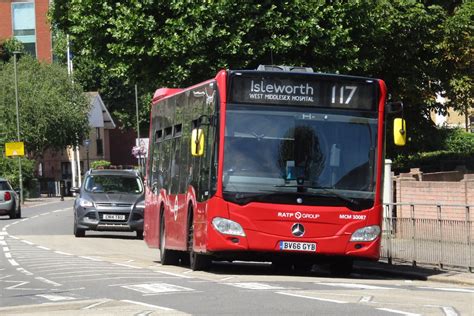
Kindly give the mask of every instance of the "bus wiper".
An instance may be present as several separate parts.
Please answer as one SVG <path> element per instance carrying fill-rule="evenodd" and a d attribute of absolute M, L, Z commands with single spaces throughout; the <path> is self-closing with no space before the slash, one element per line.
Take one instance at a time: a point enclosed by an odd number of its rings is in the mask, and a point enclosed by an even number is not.
<path fill-rule="evenodd" d="M 311 189 L 320 190 L 331 195 L 332 196 L 337 198 L 355 207 L 359 207 L 360 203 L 356 200 L 354 199 L 340 194 L 331 188 L 310 185 L 300 184 L 296 185 L 275 185 L 275 187 L 279 187 L 302 188 L 307 189 L 307 188 Z"/>

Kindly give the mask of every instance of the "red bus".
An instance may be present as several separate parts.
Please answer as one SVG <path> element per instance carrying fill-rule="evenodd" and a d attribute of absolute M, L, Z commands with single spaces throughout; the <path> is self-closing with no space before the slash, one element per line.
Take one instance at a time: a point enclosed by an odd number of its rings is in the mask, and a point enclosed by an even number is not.
<path fill-rule="evenodd" d="M 212 79 L 185 89 L 160 88 L 155 92 L 151 109 L 149 153 L 146 175 L 145 240 L 149 247 L 159 248 L 162 265 L 189 263 L 193 270 L 207 269 L 212 260 L 246 260 L 271 262 L 278 269 L 308 269 L 315 263 L 330 263 L 331 272 L 339 274 L 350 273 L 354 258 L 378 260 L 380 250 L 382 214 L 381 191 L 385 140 L 384 123 L 387 91 L 384 82 L 380 79 L 316 73 L 309 68 L 260 66 L 258 70 L 222 70 Z"/>

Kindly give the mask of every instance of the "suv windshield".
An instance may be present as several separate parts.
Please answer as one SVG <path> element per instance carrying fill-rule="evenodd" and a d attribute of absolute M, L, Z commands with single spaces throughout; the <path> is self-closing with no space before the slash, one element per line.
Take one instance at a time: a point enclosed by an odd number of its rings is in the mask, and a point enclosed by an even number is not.
<path fill-rule="evenodd" d="M 349 198 L 367 200 L 364 204 L 373 203 L 374 193 L 374 176 L 377 132 L 377 117 L 375 112 L 348 110 L 328 110 L 313 108 L 268 107 L 255 105 L 251 106 L 228 106 L 226 119 L 223 187 L 226 198 L 237 202 L 238 198 L 253 197 L 257 200 L 263 196 L 273 196 L 270 201 L 277 195 L 293 195 L 299 193 L 308 196 L 329 197 L 343 204 L 344 198 Z"/>
<path fill-rule="evenodd" d="M 139 194 L 143 192 L 143 188 L 142 181 L 137 177 L 129 177 L 121 175 L 91 175 L 86 178 L 84 186 L 85 191 L 89 192 L 102 193 L 120 193 Z"/>

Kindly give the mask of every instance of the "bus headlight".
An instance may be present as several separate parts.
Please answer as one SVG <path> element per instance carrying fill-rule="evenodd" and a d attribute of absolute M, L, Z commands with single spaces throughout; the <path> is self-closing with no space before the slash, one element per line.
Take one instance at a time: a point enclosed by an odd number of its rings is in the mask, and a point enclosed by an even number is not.
<path fill-rule="evenodd" d="M 381 231 L 379 226 L 378 225 L 374 225 L 372 226 L 367 226 L 359 229 L 354 232 L 351 237 L 350 241 L 355 241 L 353 242 L 362 241 L 372 241 L 376 239 L 379 235 Z"/>
<path fill-rule="evenodd" d="M 240 224 L 234 221 L 228 219 L 217 217 L 216 217 L 212 220 L 212 224 L 217 231 L 223 234 L 232 235 L 242 236 L 246 236 L 244 231 Z"/>

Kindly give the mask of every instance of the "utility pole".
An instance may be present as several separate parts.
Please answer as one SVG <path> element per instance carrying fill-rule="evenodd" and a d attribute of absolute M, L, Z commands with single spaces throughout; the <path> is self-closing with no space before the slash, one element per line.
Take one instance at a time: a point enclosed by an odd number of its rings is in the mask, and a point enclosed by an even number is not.
<path fill-rule="evenodd" d="M 18 88 L 17 67 L 17 55 L 21 53 L 19 51 L 15 51 L 13 52 L 14 58 L 14 71 L 15 91 L 16 109 L 17 131 L 17 141 L 20 142 L 20 133 L 19 112 L 19 103 Z M 24 203 L 23 194 L 22 171 L 21 159 L 22 158 L 18 157 L 19 170 L 19 174 L 20 196 L 20 204 Z"/>
<path fill-rule="evenodd" d="M 140 130 L 139 127 L 139 118 L 138 99 L 137 84 L 135 84 L 135 97 L 136 113 L 136 117 L 137 123 L 136 121 L 137 133 L 137 146 L 141 148 Z M 138 160 L 139 164 L 140 172 L 143 173 L 144 169 L 142 165 L 141 149 L 139 152 Z"/>

